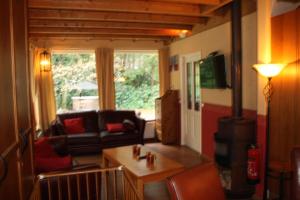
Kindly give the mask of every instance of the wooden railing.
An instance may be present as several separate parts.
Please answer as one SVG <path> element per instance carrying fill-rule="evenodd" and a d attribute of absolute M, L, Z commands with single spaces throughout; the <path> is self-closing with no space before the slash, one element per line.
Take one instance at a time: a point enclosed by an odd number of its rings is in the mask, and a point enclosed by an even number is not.
<path fill-rule="evenodd" d="M 118 167 L 106 168 L 100 168 L 76 171 L 63 172 L 42 174 L 39 175 L 34 187 L 34 189 L 31 195 L 30 200 L 108 200 L 112 199 L 117 200 L 141 200 L 133 183 L 129 176 L 127 176 L 126 171 L 122 165 Z"/>

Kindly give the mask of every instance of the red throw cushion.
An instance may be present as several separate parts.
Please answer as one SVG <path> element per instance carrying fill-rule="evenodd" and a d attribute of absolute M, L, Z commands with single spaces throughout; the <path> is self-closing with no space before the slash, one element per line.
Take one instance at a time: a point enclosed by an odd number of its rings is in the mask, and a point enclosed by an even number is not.
<path fill-rule="evenodd" d="M 123 125 L 122 123 L 110 123 L 106 124 L 106 125 L 108 132 L 120 132 L 124 130 Z"/>
<path fill-rule="evenodd" d="M 71 118 L 69 119 L 65 119 L 64 122 L 64 127 L 67 134 L 77 134 L 84 133 L 85 131 L 85 129 L 83 123 L 83 118 Z"/>
<path fill-rule="evenodd" d="M 45 157 L 35 156 L 35 168 L 37 173 L 40 173 L 53 171 L 69 169 L 72 167 L 72 160 L 71 156 L 59 157 Z"/>
<path fill-rule="evenodd" d="M 56 157 L 57 155 L 53 147 L 49 144 L 49 140 L 48 137 L 43 137 L 34 142 L 34 146 L 35 154 L 36 156 L 45 157 Z"/>

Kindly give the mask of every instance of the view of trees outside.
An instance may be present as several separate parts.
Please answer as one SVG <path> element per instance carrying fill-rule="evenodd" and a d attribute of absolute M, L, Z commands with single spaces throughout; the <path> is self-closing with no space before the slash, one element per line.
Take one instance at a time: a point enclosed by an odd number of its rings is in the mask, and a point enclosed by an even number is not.
<path fill-rule="evenodd" d="M 95 54 L 94 52 L 82 53 L 78 52 L 70 53 L 57 53 L 53 52 L 51 60 L 52 64 L 53 77 L 55 89 L 56 105 L 58 113 L 68 112 L 74 110 L 98 109 L 98 97 L 97 82 L 96 73 Z"/>
<path fill-rule="evenodd" d="M 155 118 L 154 110 L 155 100 L 159 95 L 158 57 L 158 53 L 155 51 L 116 51 L 114 57 L 115 82 L 116 100 L 116 108 L 134 110 L 144 118 L 150 120 Z M 56 101 L 57 113 L 62 113 L 72 111 L 94 109 L 98 109 L 98 92 L 96 72 L 95 53 L 93 52 L 57 52 L 53 52 L 51 58 Z"/>
<path fill-rule="evenodd" d="M 116 51 L 114 58 L 115 78 L 116 100 L 116 109 L 127 109 L 136 110 L 136 112 L 140 113 L 142 117 L 149 120 L 155 118 L 154 108 L 155 104 L 155 100 L 159 95 L 159 86 L 158 63 L 158 53 L 155 51 Z"/>

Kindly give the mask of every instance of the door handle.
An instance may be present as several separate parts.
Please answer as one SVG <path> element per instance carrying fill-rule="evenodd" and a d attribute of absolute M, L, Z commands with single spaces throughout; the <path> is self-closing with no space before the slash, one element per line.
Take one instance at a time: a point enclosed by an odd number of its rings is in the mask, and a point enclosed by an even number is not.
<path fill-rule="evenodd" d="M 0 184 L 4 181 L 7 176 L 8 172 L 8 165 L 5 159 L 1 154 L 0 156 L 0 160 L 3 167 L 3 173 L 4 174 L 0 175 Z"/>

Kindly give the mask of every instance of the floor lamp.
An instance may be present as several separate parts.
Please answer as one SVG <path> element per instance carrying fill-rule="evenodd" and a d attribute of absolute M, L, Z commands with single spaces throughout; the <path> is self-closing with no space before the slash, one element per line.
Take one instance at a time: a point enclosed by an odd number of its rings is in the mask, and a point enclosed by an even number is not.
<path fill-rule="evenodd" d="M 279 74 L 284 67 L 286 65 L 282 64 L 256 64 L 253 66 L 259 74 L 267 78 L 268 78 L 268 80 L 267 84 L 264 88 L 263 93 L 264 94 L 267 105 L 267 115 L 266 134 L 266 142 L 265 146 L 266 150 L 265 151 L 264 176 L 264 181 L 263 200 L 269 199 L 268 198 L 268 182 L 267 177 L 268 179 L 269 161 L 269 155 L 270 125 L 270 105 L 272 93 L 273 92 L 272 90 L 271 79 Z"/>

